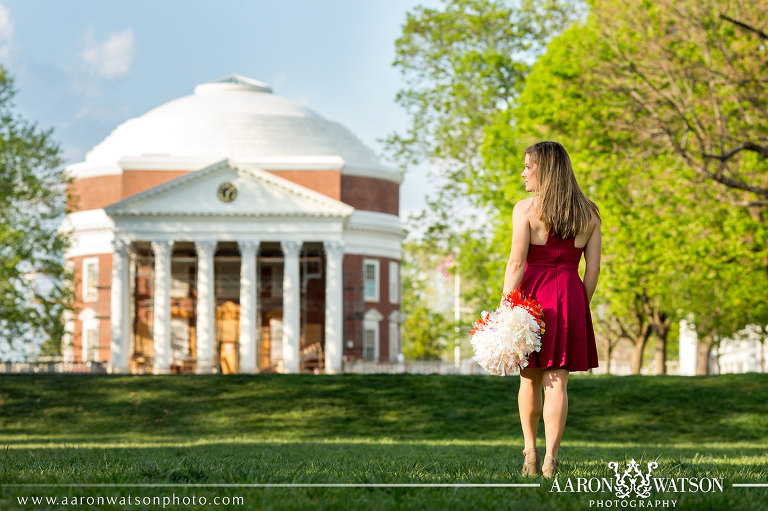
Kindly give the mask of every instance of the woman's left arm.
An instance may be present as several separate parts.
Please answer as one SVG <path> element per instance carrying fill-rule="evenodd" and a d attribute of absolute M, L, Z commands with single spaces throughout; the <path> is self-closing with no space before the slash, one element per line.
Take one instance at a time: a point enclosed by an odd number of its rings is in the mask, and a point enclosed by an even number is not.
<path fill-rule="evenodd" d="M 519 288 L 523 278 L 530 239 L 530 233 L 528 220 L 523 209 L 522 201 L 516 204 L 513 210 L 513 231 L 512 236 L 511 251 L 506 268 L 503 289 L 503 295 L 515 289 Z"/>

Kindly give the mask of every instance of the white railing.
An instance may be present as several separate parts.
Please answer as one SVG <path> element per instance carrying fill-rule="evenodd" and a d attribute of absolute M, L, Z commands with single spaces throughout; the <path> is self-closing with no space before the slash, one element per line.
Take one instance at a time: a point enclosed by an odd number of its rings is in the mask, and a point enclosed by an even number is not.
<path fill-rule="evenodd" d="M 379 362 L 357 359 L 359 360 L 347 361 L 343 362 L 343 372 L 347 373 L 366 374 L 381 373 L 394 374 L 398 373 L 421 374 L 461 374 L 465 375 L 476 374 L 485 374 L 485 371 L 476 363 L 472 359 L 462 360 L 460 366 L 456 367 L 454 363 L 440 360 L 405 360 L 401 362 Z"/>
<path fill-rule="evenodd" d="M 99 362 L 64 362 L 60 361 L 56 362 L 0 362 L 0 374 L 37 374 L 70 373 L 74 374 L 85 373 L 106 373 L 105 366 Z"/>
<path fill-rule="evenodd" d="M 440 360 L 417 361 L 407 360 L 400 362 L 379 362 L 364 360 L 345 361 L 343 365 L 343 372 L 347 373 L 366 374 L 382 373 L 393 374 L 399 373 L 422 374 L 438 374 L 487 375 L 486 371 L 471 359 L 463 359 L 458 369 L 453 363 Z M 630 374 L 630 367 L 619 364 L 611 363 L 612 374 Z M 606 367 L 600 367 L 588 372 L 574 372 L 573 375 L 606 374 Z"/>

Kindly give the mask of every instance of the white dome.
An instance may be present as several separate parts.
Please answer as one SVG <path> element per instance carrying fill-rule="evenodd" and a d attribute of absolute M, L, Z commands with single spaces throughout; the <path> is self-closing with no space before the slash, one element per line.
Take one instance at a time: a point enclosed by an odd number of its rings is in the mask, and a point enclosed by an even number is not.
<path fill-rule="evenodd" d="M 310 110 L 272 93 L 271 86 L 236 74 L 222 79 L 198 85 L 193 94 L 166 103 L 141 116 L 122 123 L 113 132 L 86 154 L 85 165 L 114 165 L 126 158 L 157 157 L 207 159 L 229 159 L 246 162 L 255 162 L 283 159 L 310 162 L 314 160 L 327 161 L 329 157 L 341 158 L 344 167 L 360 170 L 369 169 L 378 174 L 383 172 L 397 174 L 395 170 L 382 165 L 375 154 L 347 129 L 340 124 L 324 119 Z"/>

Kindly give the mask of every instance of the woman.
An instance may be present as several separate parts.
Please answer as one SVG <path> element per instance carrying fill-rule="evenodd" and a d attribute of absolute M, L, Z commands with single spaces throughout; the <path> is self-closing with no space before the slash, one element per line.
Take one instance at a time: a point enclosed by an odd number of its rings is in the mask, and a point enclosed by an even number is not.
<path fill-rule="evenodd" d="M 568 409 L 567 386 L 569 371 L 586 371 L 599 365 L 589 305 L 597 285 L 601 253 L 601 222 L 597 205 L 585 196 L 577 183 L 569 156 L 561 144 L 545 140 L 525 149 L 525 169 L 522 174 L 526 190 L 535 194 L 517 203 L 513 211 L 513 230 L 511 251 L 505 274 L 503 293 L 520 288 L 525 295 L 532 295 L 543 307 L 545 327 L 540 351 L 530 354 L 527 367 L 521 370 L 518 403 L 525 444 L 523 474 L 553 477 L 559 465 L 557 458 Z M 539 418 L 543 408 L 546 439 L 546 452 L 542 465 L 536 443 Z M 583 283 L 579 276 L 578 267 L 583 252 L 586 262 Z M 542 407 L 542 385 L 545 397 Z"/>

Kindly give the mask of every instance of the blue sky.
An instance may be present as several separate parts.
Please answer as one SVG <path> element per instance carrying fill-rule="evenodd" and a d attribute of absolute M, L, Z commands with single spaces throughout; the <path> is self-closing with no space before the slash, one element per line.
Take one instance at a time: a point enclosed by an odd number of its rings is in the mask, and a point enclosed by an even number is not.
<path fill-rule="evenodd" d="M 214 0 L 129 0 L 0 0 L 0 61 L 16 79 L 18 112 L 43 127 L 52 127 L 70 163 L 82 160 L 86 152 L 123 121 L 140 115 L 165 102 L 192 93 L 196 84 L 237 73 L 271 84 L 276 93 L 306 106 L 327 118 L 344 124 L 380 155 L 383 148 L 377 140 L 407 127 L 406 113 L 393 100 L 402 82 L 399 72 L 393 68 L 394 46 L 407 12 L 417 5 L 438 6 L 439 0 L 286 0 L 276 1 Z M 423 167 L 409 172 L 401 190 L 401 214 L 422 207 L 425 191 L 430 189 Z"/>

